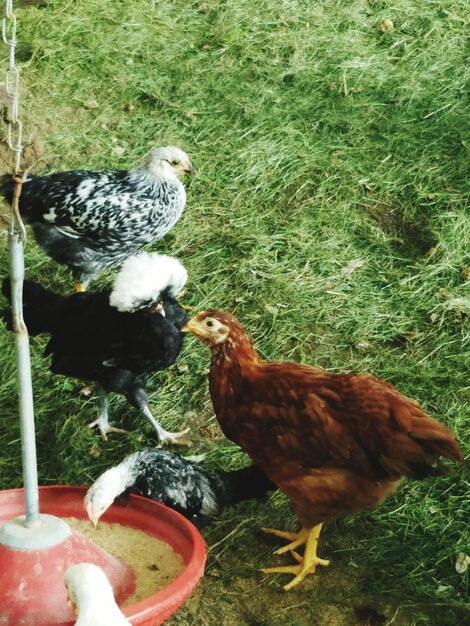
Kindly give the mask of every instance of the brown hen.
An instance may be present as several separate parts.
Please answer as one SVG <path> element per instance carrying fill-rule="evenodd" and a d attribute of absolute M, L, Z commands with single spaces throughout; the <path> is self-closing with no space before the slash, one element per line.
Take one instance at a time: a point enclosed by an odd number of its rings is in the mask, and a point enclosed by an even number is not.
<path fill-rule="evenodd" d="M 418 479 L 443 473 L 439 456 L 462 462 L 462 455 L 452 431 L 426 414 L 416 402 L 402 395 L 389 383 L 366 374 L 331 374 L 321 369 L 290 362 L 267 362 L 260 358 L 240 323 L 230 314 L 212 309 L 198 314 L 181 330 L 192 332 L 208 345 L 212 352 L 209 386 L 215 413 L 225 435 L 240 446 L 267 475 L 288 497 L 303 527 L 299 533 L 286 533 L 272 529 L 263 529 L 290 541 L 276 554 L 291 551 L 297 563 L 293 566 L 270 568 L 262 571 L 291 573 L 295 576 L 284 588 L 289 589 L 297 584 L 318 565 L 328 565 L 328 561 L 317 558 L 316 549 L 322 523 L 377 504 L 394 491 L 403 476 Z M 303 558 L 294 550 L 306 543 Z"/>

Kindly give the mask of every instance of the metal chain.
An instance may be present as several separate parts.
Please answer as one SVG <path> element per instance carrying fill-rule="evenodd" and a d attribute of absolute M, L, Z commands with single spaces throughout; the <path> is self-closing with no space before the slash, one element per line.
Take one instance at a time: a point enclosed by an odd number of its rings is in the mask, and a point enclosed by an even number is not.
<path fill-rule="evenodd" d="M 16 226 L 19 230 L 22 241 L 26 239 L 26 230 L 19 214 L 18 201 L 24 179 L 19 177 L 21 159 L 23 150 L 22 139 L 23 122 L 19 119 L 20 85 L 20 74 L 15 59 L 17 21 L 13 9 L 13 0 L 5 0 L 5 14 L 2 20 L 2 38 L 9 51 L 9 62 L 5 80 L 5 89 L 10 102 L 6 123 L 7 127 L 7 144 L 14 154 L 14 175 L 15 187 L 12 205 L 11 233 L 15 231 Z"/>
<path fill-rule="evenodd" d="M 16 28 L 17 22 L 15 14 L 13 12 L 13 0 L 5 0 L 5 15 L 2 21 L 2 36 L 4 43 L 9 47 L 9 65 L 6 75 L 5 86 L 7 95 L 10 99 L 10 108 L 7 121 L 8 131 L 8 144 L 10 148 L 15 154 L 15 174 L 19 174 L 21 157 L 23 149 L 22 142 L 22 123 L 19 118 L 19 70 L 15 62 L 16 34 Z"/>

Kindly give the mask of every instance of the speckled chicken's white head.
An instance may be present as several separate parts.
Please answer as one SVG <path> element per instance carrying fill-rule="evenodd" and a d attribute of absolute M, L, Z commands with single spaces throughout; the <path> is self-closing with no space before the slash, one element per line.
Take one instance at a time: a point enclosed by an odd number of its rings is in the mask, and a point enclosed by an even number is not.
<path fill-rule="evenodd" d="M 116 277 L 113 289 L 110 295 L 110 305 L 122 312 L 131 312 L 159 302 L 162 296 L 166 294 L 174 298 L 181 292 L 187 280 L 187 272 L 183 265 L 176 258 L 158 254 L 144 252 L 127 258 Z"/>
<path fill-rule="evenodd" d="M 130 468 L 133 455 L 131 455 L 128 462 L 124 462 L 105 471 L 88 490 L 84 499 L 84 504 L 88 517 L 95 528 L 100 518 L 111 505 L 114 501 L 132 482 L 133 477 L 130 472 Z"/>
<path fill-rule="evenodd" d="M 144 167 L 149 174 L 157 178 L 171 178 L 186 174 L 194 174 L 195 170 L 187 154 L 179 148 L 171 146 L 157 148 L 151 151 L 146 160 Z"/>

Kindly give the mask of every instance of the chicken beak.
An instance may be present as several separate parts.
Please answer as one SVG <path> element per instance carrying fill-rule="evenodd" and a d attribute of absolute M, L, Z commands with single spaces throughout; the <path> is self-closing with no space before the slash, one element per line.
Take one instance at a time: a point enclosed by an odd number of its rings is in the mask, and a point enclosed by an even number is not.
<path fill-rule="evenodd" d="M 190 319 L 185 325 L 180 328 L 180 331 L 186 333 L 192 333 L 196 335 L 200 334 L 199 333 L 199 328 L 197 324 L 198 323 L 195 323 L 194 319 Z"/>
<path fill-rule="evenodd" d="M 154 313 L 158 313 L 164 317 L 166 316 L 166 314 L 162 303 L 161 302 L 157 302 L 156 304 L 152 306 L 151 311 Z"/>
<path fill-rule="evenodd" d="M 91 501 L 90 503 L 86 505 L 86 511 L 89 519 L 94 529 L 95 528 L 96 528 L 98 524 L 99 518 L 95 518 L 93 514 L 93 509 Z"/>
<path fill-rule="evenodd" d="M 190 163 L 189 163 L 187 168 L 186 168 L 183 170 L 185 174 L 197 175 L 198 173 L 195 167 Z"/>

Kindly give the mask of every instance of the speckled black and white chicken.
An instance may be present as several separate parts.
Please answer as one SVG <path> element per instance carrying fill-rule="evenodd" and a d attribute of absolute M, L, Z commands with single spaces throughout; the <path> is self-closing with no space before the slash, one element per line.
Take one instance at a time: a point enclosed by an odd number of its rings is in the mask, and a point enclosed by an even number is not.
<path fill-rule="evenodd" d="M 29 175 L 23 185 L 19 202 L 20 212 L 26 222 L 31 223 L 36 240 L 53 259 L 68 266 L 73 272 L 76 291 L 82 291 L 105 269 L 121 265 L 125 259 L 161 238 L 172 229 L 182 215 L 186 201 L 185 189 L 178 176 L 194 171 L 188 155 L 178 148 L 169 146 L 154 149 L 142 165 L 131 170 L 98 172 L 83 170 L 66 171 L 43 176 Z M 12 202 L 13 179 L 5 175 L 2 179 L 2 192 L 7 201 Z"/>
<path fill-rule="evenodd" d="M 179 455 L 156 448 L 142 450 L 128 456 L 119 464 L 105 471 L 88 490 L 84 502 L 89 519 L 96 526 L 101 516 L 119 496 L 131 493 L 144 496 L 173 508 L 198 525 L 203 525 L 211 516 L 218 515 L 226 506 L 245 500 L 258 498 L 277 488 L 255 464 L 241 469 L 229 471 L 221 471 L 209 470 Z"/>
<path fill-rule="evenodd" d="M 122 393 L 129 402 L 143 413 L 153 426 L 160 443 L 185 443 L 180 439 L 187 431 L 173 433 L 166 431 L 152 415 L 147 398 L 146 384 L 150 374 L 170 366 L 176 359 L 182 347 L 183 335 L 179 329 L 187 320 L 187 313 L 175 298 L 186 282 L 187 272 L 177 259 L 163 255 L 143 252 L 126 260 L 116 277 L 112 291 L 78 293 L 68 296 L 59 295 L 31 281 L 25 281 L 23 292 L 25 322 L 31 335 L 50 333 L 51 337 L 44 352 L 52 355 L 50 370 L 54 373 L 93 381 L 99 385 L 101 394 L 101 407 L 98 419 L 90 424 L 99 428 L 104 440 L 108 432 L 125 432 L 108 424 L 108 392 Z M 3 294 L 10 299 L 10 282 L 5 278 L 2 287 Z M 11 329 L 11 313 L 7 311 L 3 313 Z"/>

